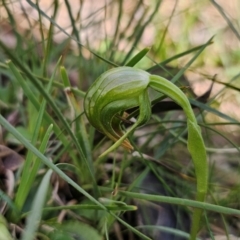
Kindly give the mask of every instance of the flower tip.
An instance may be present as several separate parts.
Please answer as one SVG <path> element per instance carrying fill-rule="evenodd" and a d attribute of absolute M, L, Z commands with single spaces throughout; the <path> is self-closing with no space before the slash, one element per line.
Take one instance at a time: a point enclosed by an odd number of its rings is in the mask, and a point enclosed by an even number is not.
<path fill-rule="evenodd" d="M 130 142 L 126 139 L 122 142 L 122 146 L 127 150 L 129 151 L 127 152 L 132 152 L 134 148 L 133 147 Z"/>

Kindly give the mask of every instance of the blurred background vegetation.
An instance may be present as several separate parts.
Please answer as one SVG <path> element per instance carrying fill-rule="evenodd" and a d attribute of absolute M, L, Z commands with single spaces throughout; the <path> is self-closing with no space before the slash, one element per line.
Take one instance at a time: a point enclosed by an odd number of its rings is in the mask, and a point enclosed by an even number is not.
<path fill-rule="evenodd" d="M 185 120 L 181 110 L 166 99 L 155 106 L 151 122 L 134 133 L 132 140 L 141 154 L 130 155 L 121 149 L 100 162 L 96 162 L 97 156 L 112 144 L 91 127 L 81 113 L 84 93 L 100 74 L 115 66 L 121 66 L 145 47 L 150 47 L 148 54 L 138 63 L 137 67 L 172 80 L 181 69 L 185 73 L 175 78 L 176 83 L 190 98 L 204 135 L 210 165 L 208 203 L 223 206 L 237 210 L 235 214 L 229 210 L 228 215 L 211 211 L 205 212 L 199 237 L 203 239 L 232 239 L 240 235 L 239 206 L 239 164 L 240 114 L 239 107 L 240 73 L 239 69 L 240 45 L 240 2 L 236 0 L 201 0 L 138 0 L 134 1 L 122 0 L 63 0 L 19 1 L 1 0 L 0 8 L 0 113 L 14 128 L 10 129 L 0 121 L 0 200 L 2 239 L 144 239 L 140 232 L 152 239 L 188 239 L 192 208 L 185 202 L 182 206 L 139 200 L 143 193 L 186 199 L 194 199 L 195 189 L 194 170 L 186 147 Z M 24 139 L 46 156 L 80 187 L 80 192 L 74 188 L 72 184 L 61 179 L 57 174 L 49 172 L 42 156 L 34 155 L 25 144 Z M 68 95 L 59 70 L 60 65 L 65 67 L 75 97 L 71 100 Z M 121 190 L 138 192 L 139 199 L 121 192 Z M 83 158 L 92 163 L 92 170 L 86 170 Z M 102 204 L 117 215 L 110 215 L 102 210 Z M 90 148 L 90 155 L 80 150 L 86 145 Z M 86 193 L 93 197 L 99 196 L 94 206 L 92 200 Z M 185 69 L 186 64 L 195 57 L 195 62 Z M 14 130 L 20 132 L 20 138 L 16 137 Z M 152 99 L 157 96 L 155 92 L 151 92 Z M 96 195 L 96 191 L 101 191 L 100 196 Z M 210 44 L 205 43 L 214 37 Z M 79 107 L 73 106 L 76 100 Z"/>

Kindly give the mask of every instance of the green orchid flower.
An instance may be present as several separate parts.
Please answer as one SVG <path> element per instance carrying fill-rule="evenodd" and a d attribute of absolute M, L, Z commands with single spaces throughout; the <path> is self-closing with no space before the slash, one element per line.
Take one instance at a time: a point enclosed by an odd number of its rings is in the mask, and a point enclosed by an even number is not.
<path fill-rule="evenodd" d="M 207 190 L 208 180 L 208 168 L 206 152 L 200 129 L 190 104 L 184 93 L 175 85 L 166 79 L 156 75 L 152 75 L 145 71 L 125 66 L 112 69 L 104 73 L 95 81 L 86 94 L 84 102 L 85 113 L 90 123 L 98 130 L 103 133 L 115 142 L 107 151 L 103 153 L 100 157 L 104 156 L 115 149 L 121 144 L 128 150 L 134 150 L 127 137 L 138 127 L 146 123 L 151 116 L 151 102 L 148 93 L 148 88 L 152 88 L 160 92 L 169 97 L 183 108 L 187 118 L 188 134 L 188 149 L 191 155 L 195 169 L 197 184 L 197 194 L 196 199 L 199 201 L 204 201 Z M 126 133 L 121 127 L 121 122 L 127 115 L 125 111 L 134 107 L 139 107 L 139 115 L 136 122 L 130 128 Z M 201 209 L 195 209 L 193 215 L 193 220 L 191 232 L 191 240 L 195 239 L 197 234 L 202 213 Z"/>
<path fill-rule="evenodd" d="M 124 111 L 132 107 L 140 106 L 141 113 L 139 116 L 136 126 L 140 126 L 148 121 L 151 115 L 150 102 L 148 97 L 147 90 L 150 81 L 148 73 L 144 71 L 135 69 L 128 67 L 118 68 L 112 69 L 103 74 L 96 80 L 88 91 L 85 97 L 84 106 L 86 115 L 90 123 L 97 129 L 115 142 L 121 138 L 124 134 L 120 124 L 121 122 L 121 118 L 125 118 L 126 114 Z M 128 139 L 125 138 L 121 144 L 127 149 L 132 150 L 133 148 Z"/>

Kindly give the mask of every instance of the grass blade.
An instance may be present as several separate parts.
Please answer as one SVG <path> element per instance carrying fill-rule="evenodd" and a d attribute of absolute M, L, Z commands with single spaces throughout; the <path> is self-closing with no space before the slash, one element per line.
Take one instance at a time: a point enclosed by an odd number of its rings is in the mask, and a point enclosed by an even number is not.
<path fill-rule="evenodd" d="M 212 3 L 223 17 L 226 21 L 228 24 L 230 28 L 234 33 L 238 39 L 239 41 L 240 39 L 240 35 L 239 33 L 234 26 L 227 16 L 223 9 L 216 1 L 212 0 L 210 0 Z"/>
<path fill-rule="evenodd" d="M 43 179 L 35 196 L 33 203 L 32 210 L 30 214 L 27 219 L 27 222 L 25 230 L 21 238 L 23 240 L 33 240 L 35 237 L 35 233 L 41 220 L 42 210 L 44 206 L 45 201 L 47 196 L 47 192 L 49 187 L 50 177 L 51 179 L 52 170 L 49 170 L 45 175 Z"/>
<path fill-rule="evenodd" d="M 160 67 L 165 65 L 174 60 L 178 59 L 187 55 L 193 52 L 200 50 L 204 47 L 204 48 L 213 43 L 212 41 L 210 42 L 209 42 L 199 46 L 193 48 L 178 54 L 163 61 L 157 64 L 152 67 L 147 69 L 146 71 L 150 72 L 154 70 L 159 68 Z"/>
<path fill-rule="evenodd" d="M 216 212 L 224 214 L 235 215 L 233 216 L 239 215 L 240 217 L 240 210 L 225 207 L 198 201 L 185 199 L 172 197 L 162 196 L 157 195 L 143 194 L 131 192 L 123 191 L 119 191 L 119 195 L 131 198 L 144 200 L 151 201 L 161 202 L 170 204 L 179 205 L 197 208 Z"/>
<path fill-rule="evenodd" d="M 150 48 L 145 48 L 138 53 L 131 59 L 127 62 L 125 66 L 133 67 L 134 66 L 149 52 Z"/>

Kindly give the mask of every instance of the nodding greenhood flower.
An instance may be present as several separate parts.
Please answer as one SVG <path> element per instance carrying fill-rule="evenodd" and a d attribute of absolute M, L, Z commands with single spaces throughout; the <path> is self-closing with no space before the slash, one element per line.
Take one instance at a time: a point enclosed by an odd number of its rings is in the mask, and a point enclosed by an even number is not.
<path fill-rule="evenodd" d="M 101 158 L 121 144 L 128 150 L 133 150 L 132 146 L 127 138 L 129 134 L 135 130 L 135 128 L 144 124 L 148 121 L 151 115 L 151 103 L 148 94 L 148 88 L 150 87 L 162 93 L 170 98 L 182 107 L 187 117 L 188 135 L 188 149 L 192 157 L 195 169 L 197 182 L 197 193 L 196 200 L 200 201 L 204 201 L 207 190 L 208 180 L 208 168 L 206 151 L 200 130 L 190 104 L 184 93 L 175 85 L 166 79 L 156 75 L 151 75 L 145 71 L 126 66 L 112 69 L 104 73 L 95 81 L 86 94 L 84 102 L 85 113 L 90 123 L 98 130 L 106 135 L 116 143 L 101 155 L 99 158 Z M 139 108 L 139 115 L 137 120 L 129 130 L 125 134 L 120 124 L 122 119 L 126 118 L 126 110 L 138 106 Z M 191 232 L 191 239 L 195 239 L 199 228 L 199 224 L 201 217 L 202 209 L 195 209 L 193 215 L 193 220 Z"/>
<path fill-rule="evenodd" d="M 130 67 L 121 67 L 112 69 L 102 74 L 93 84 L 88 91 L 85 97 L 84 106 L 86 115 L 90 123 L 98 130 L 114 141 L 119 140 L 124 134 L 120 124 L 122 119 L 126 118 L 127 114 L 124 111 L 130 108 L 140 106 L 140 111 L 139 117 L 135 125 L 140 126 L 147 122 L 151 115 L 150 101 L 148 95 L 147 90 L 150 80 L 150 74 L 142 70 L 134 69 Z M 127 150 L 132 150 L 133 148 L 128 139 L 124 139 L 122 144 Z"/>

